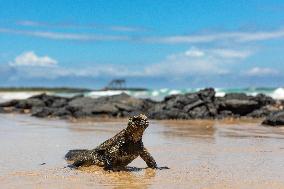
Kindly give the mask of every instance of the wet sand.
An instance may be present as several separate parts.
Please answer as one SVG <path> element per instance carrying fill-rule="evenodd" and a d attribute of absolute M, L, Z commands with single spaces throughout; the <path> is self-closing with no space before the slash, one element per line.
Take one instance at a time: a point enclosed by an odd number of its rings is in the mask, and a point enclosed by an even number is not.
<path fill-rule="evenodd" d="M 107 120 L 96 122 L 91 121 L 77 122 L 71 122 L 56 120 L 38 119 L 23 115 L 8 115 L 0 114 L 0 188 L 136 188 L 247 188 L 284 188 L 284 128 L 276 128 L 259 126 L 260 120 L 250 120 L 236 121 L 232 120 L 222 121 L 151 121 L 143 139 L 145 145 L 155 158 L 159 166 L 168 166 L 170 170 L 159 170 L 145 169 L 145 163 L 139 158 L 130 164 L 128 171 L 116 172 L 107 172 L 95 166 L 78 170 L 73 170 L 66 168 L 67 164 L 63 158 L 68 149 L 81 148 L 93 148 L 125 127 L 126 120 L 117 121 Z"/>

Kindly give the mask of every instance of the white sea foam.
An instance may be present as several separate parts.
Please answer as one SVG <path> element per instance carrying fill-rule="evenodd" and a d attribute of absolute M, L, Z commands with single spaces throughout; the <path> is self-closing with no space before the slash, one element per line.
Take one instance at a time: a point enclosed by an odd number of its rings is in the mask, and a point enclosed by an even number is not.
<path fill-rule="evenodd" d="M 184 90 L 170 89 L 165 88 L 163 89 L 158 89 L 143 91 L 132 91 L 120 90 L 98 91 L 94 91 L 85 93 L 84 95 L 89 97 L 96 98 L 104 96 L 118 95 L 122 93 L 125 93 L 134 97 L 139 98 L 150 98 L 154 100 L 162 100 L 165 96 L 177 94 L 183 94 L 185 93 L 198 91 L 200 89 L 182 89 Z M 241 93 L 245 93 L 248 95 L 252 95 L 254 96 L 260 93 L 273 97 L 275 99 L 283 99 L 284 101 L 284 88 L 259 88 L 251 89 L 253 88 L 239 89 L 217 88 L 215 89 L 216 93 L 216 97 L 223 97 L 225 94 L 235 92 Z M 43 92 L 34 91 L 32 92 L 0 92 L 0 102 L 9 101 L 7 100 L 16 99 L 25 99 Z M 69 94 L 53 93 L 51 94 L 62 96 L 66 96 L 68 97 L 76 95 L 75 93 L 73 94 Z"/>
<path fill-rule="evenodd" d="M 159 91 L 155 90 L 150 94 L 154 97 L 160 96 L 159 95 Z"/>
<path fill-rule="evenodd" d="M 224 97 L 226 93 L 221 91 L 220 92 L 216 92 L 215 96 L 218 97 Z"/>
<path fill-rule="evenodd" d="M 273 91 L 271 95 L 270 95 L 272 98 L 279 99 L 283 100 L 284 98 L 284 88 L 278 88 L 274 91 Z"/>
<path fill-rule="evenodd" d="M 128 91 L 120 90 L 110 90 L 106 91 L 94 91 L 86 93 L 85 96 L 91 97 L 95 98 L 103 96 L 107 96 L 118 95 L 124 93 L 129 94 L 129 92 Z"/>
<path fill-rule="evenodd" d="M 196 89 L 179 90 L 175 89 L 169 89 L 165 88 L 163 89 L 157 89 L 146 91 L 116 91 L 118 90 L 112 91 L 95 91 L 87 93 L 85 95 L 93 98 L 97 98 L 102 96 L 106 96 L 117 95 L 123 93 L 123 92 L 129 95 L 133 96 L 137 98 L 150 98 L 154 100 L 162 100 L 165 96 L 179 94 L 194 92 L 201 90 L 200 88 Z M 244 93 L 248 95 L 256 96 L 258 94 L 262 93 L 266 95 L 270 96 L 276 99 L 284 99 L 284 88 L 278 88 L 274 90 L 272 89 L 257 89 L 257 88 L 253 90 L 251 89 L 229 89 L 217 88 L 215 89 L 216 93 L 215 96 L 218 97 L 222 97 L 226 95 L 228 93 L 234 92 L 241 93 L 239 92 Z"/>
<path fill-rule="evenodd" d="M 170 90 L 168 88 L 164 88 L 159 90 L 161 91 L 159 92 L 164 93 L 166 93 Z"/>
<path fill-rule="evenodd" d="M 180 94 L 182 92 L 179 90 L 172 90 L 169 92 L 169 96 L 170 95 Z"/>
<path fill-rule="evenodd" d="M 148 98 L 149 96 L 148 92 L 146 91 L 136 91 L 134 92 L 130 92 L 129 94 L 135 97 L 142 98 Z"/>
<path fill-rule="evenodd" d="M 8 101 L 13 99 L 17 99 L 19 100 L 21 99 L 25 99 L 30 97 L 34 95 L 40 94 L 40 92 L 0 92 L 0 102 L 3 102 Z"/>

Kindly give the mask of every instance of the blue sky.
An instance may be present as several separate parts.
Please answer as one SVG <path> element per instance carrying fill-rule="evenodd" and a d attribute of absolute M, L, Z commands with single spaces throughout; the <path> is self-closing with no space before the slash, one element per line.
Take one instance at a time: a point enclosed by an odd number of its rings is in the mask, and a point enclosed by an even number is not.
<path fill-rule="evenodd" d="M 284 1 L 271 0 L 231 1 L 220 0 L 210 1 L 197 1 L 134 0 L 128 1 L 114 0 L 110 1 L 98 0 L 94 1 L 80 0 L 41 1 L 35 0 L 0 0 L 0 86 L 68 86 L 100 88 L 113 78 L 126 78 L 129 86 L 134 86 L 154 88 L 162 88 L 221 87 L 239 87 L 282 86 L 284 66 Z"/>

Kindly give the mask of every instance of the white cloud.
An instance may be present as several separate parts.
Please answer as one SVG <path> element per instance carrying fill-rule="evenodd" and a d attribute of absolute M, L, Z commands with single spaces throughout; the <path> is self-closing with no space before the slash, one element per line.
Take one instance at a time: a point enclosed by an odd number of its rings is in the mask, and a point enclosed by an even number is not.
<path fill-rule="evenodd" d="M 54 28 L 58 28 L 81 29 L 98 29 L 114 31 L 123 32 L 133 32 L 146 31 L 146 29 L 145 28 L 129 26 L 117 25 L 112 25 L 92 24 L 81 24 L 72 22 L 62 23 L 56 22 L 58 23 L 46 22 L 41 22 L 30 20 L 21 20 L 17 22 L 16 23 L 16 24 L 21 26 L 38 27 Z"/>
<path fill-rule="evenodd" d="M 196 44 L 218 42 L 225 42 L 223 41 L 231 42 L 244 43 L 257 41 L 261 41 L 284 38 L 284 29 L 280 29 L 267 31 L 248 31 L 240 32 L 236 31 L 228 32 L 219 32 L 202 34 L 188 35 L 161 36 L 145 37 L 146 36 L 135 37 L 128 35 L 102 35 L 82 33 L 75 33 L 57 32 L 43 31 L 23 30 L 4 28 L 0 28 L 0 33 L 5 33 L 17 35 L 31 36 L 50 39 L 55 40 L 64 40 L 87 41 L 133 41 L 151 43 L 159 43 L 172 44 L 187 43 Z M 100 27 L 118 31 L 138 31 L 140 28 L 134 28 L 122 26 L 98 26 Z M 39 23 L 31 21 L 25 21 L 20 24 L 31 26 L 44 26 L 46 23 Z M 64 26 L 68 28 L 68 25 Z M 54 26 L 57 27 L 57 25 Z M 80 27 L 80 25 L 77 26 Z"/>
<path fill-rule="evenodd" d="M 27 51 L 29 52 L 25 52 L 16 57 L 13 62 L 10 63 L 11 66 L 36 66 L 45 67 L 54 66 L 57 64 L 57 60 L 54 59 L 49 57 L 50 56 L 43 56 L 41 57 L 37 55 L 32 51 Z"/>
<path fill-rule="evenodd" d="M 197 77 L 222 75 L 230 73 L 232 68 L 236 63 L 240 63 L 246 58 L 252 55 L 254 52 L 250 50 L 229 49 L 221 48 L 202 49 L 194 47 L 191 48 L 183 52 L 173 54 L 166 57 L 163 61 L 135 69 L 124 65 L 110 65 L 112 64 L 104 65 L 96 64 L 92 67 L 76 68 L 68 68 L 57 65 L 57 61 L 47 56 L 39 56 L 32 51 L 24 53 L 16 57 L 10 65 L 17 71 L 16 74 L 18 79 L 23 78 L 39 78 L 54 79 L 62 77 L 90 77 L 92 78 L 101 77 L 162 77 L 175 79 L 184 78 L 190 76 Z M 263 68 L 255 67 L 244 73 L 249 76 L 276 74 L 279 72 L 270 68 Z"/>
<path fill-rule="evenodd" d="M 33 78 L 37 78 L 54 79 L 62 77 L 112 77 L 140 76 L 143 73 L 130 69 L 129 67 L 122 65 L 110 65 L 112 64 L 104 65 L 94 64 L 94 67 L 73 68 L 63 67 L 58 65 L 58 61 L 48 56 L 38 56 L 35 52 L 31 51 L 27 51 L 15 57 L 15 59 L 6 66 L 8 70 L 13 70 L 13 74 L 11 76 L 14 80 L 18 79 L 27 78 L 31 79 Z"/>
<path fill-rule="evenodd" d="M 279 72 L 277 70 L 270 68 L 263 68 L 259 67 L 255 67 L 251 69 L 246 72 L 245 74 L 249 76 L 262 76 L 273 75 L 277 75 Z"/>
<path fill-rule="evenodd" d="M 144 38 L 143 41 L 153 43 L 164 43 L 168 44 L 187 43 L 207 43 L 219 41 L 243 42 L 247 42 L 260 41 L 275 39 L 282 38 L 284 37 L 284 29 L 279 29 L 277 30 L 265 31 L 243 32 L 220 32 L 203 34 L 189 35 L 177 35 L 173 36 L 157 37 L 152 37 Z"/>
<path fill-rule="evenodd" d="M 16 30 L 13 29 L 1 28 L 0 29 L 0 33 L 5 33 L 18 35 L 31 36 L 37 37 L 50 39 L 55 40 L 64 40 L 83 41 L 127 41 L 131 39 L 127 36 L 117 35 L 104 35 L 86 34 L 82 34 L 57 32 L 39 31 Z"/>
<path fill-rule="evenodd" d="M 90 68 L 90 67 L 78 69 L 62 68 L 58 69 L 58 72 L 65 73 L 66 75 L 70 75 L 86 77 L 99 77 L 103 76 L 103 77 L 107 76 L 116 77 L 137 76 L 141 75 L 140 74 L 140 73 L 134 70 L 130 70 L 127 66 L 119 65 L 113 65 L 110 64 L 106 65 L 99 65 L 93 66 L 96 68 Z"/>
<path fill-rule="evenodd" d="M 240 50 L 224 49 L 215 49 L 211 51 L 212 53 L 221 57 L 228 58 L 238 58 L 243 59 L 249 57 L 252 53 L 251 51 L 245 50 Z"/>
<path fill-rule="evenodd" d="M 46 24 L 39 22 L 37 22 L 29 20 L 24 20 L 22 21 L 18 21 L 17 24 L 23 26 L 43 26 Z"/>
<path fill-rule="evenodd" d="M 41 78 L 48 79 L 55 79 L 65 77 L 87 77 L 91 78 L 104 77 L 122 77 L 141 76 L 142 73 L 134 70 L 129 69 L 127 66 L 119 65 L 110 65 L 112 64 L 104 65 L 95 65 L 91 67 L 74 68 L 64 67 L 58 65 L 54 66 L 44 65 L 45 66 L 32 63 L 21 62 L 21 64 L 9 63 L 10 67 L 9 68 L 13 69 L 13 74 L 12 76 L 14 80 L 18 79 L 26 79 L 24 78 L 33 79 Z"/>
<path fill-rule="evenodd" d="M 204 56 L 204 52 L 196 48 L 192 47 L 192 48 L 185 52 L 185 55 L 191 57 L 200 57 Z"/>
<path fill-rule="evenodd" d="M 145 68 L 145 75 L 149 75 L 154 76 L 156 75 L 161 76 L 169 76 L 180 77 L 192 75 L 219 75 L 226 74 L 230 72 L 229 68 L 232 63 L 236 63 L 252 54 L 252 52 L 247 50 L 225 49 L 203 49 L 203 50 L 193 47 L 185 52 L 175 54 L 168 56 L 165 60 L 160 63 L 154 64 Z"/>
<path fill-rule="evenodd" d="M 125 32 L 132 32 L 145 31 L 146 29 L 136 27 L 122 26 L 110 26 L 107 28 L 114 31 Z"/>

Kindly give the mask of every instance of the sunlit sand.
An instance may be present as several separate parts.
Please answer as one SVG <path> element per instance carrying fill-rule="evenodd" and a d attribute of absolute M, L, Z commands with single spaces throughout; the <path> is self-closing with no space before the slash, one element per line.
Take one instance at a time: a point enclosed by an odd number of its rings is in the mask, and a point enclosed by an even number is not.
<path fill-rule="evenodd" d="M 1 115 L 0 116 L 0 143 L 1 147 L 0 166 L 0 188 L 95 188 L 99 187 L 112 188 L 235 188 L 284 188 L 284 157 L 284 129 L 259 126 L 259 120 L 193 121 L 151 121 L 143 139 L 145 144 L 160 166 L 167 166 L 171 169 L 159 170 L 147 169 L 145 163 L 139 158 L 132 162 L 125 171 L 117 172 L 108 172 L 99 167 L 93 166 L 76 170 L 68 168 L 64 156 L 69 149 L 78 148 L 93 148 L 125 127 L 126 120 L 80 121 L 74 121 L 70 122 L 57 120 L 38 119 L 23 115 Z"/>

